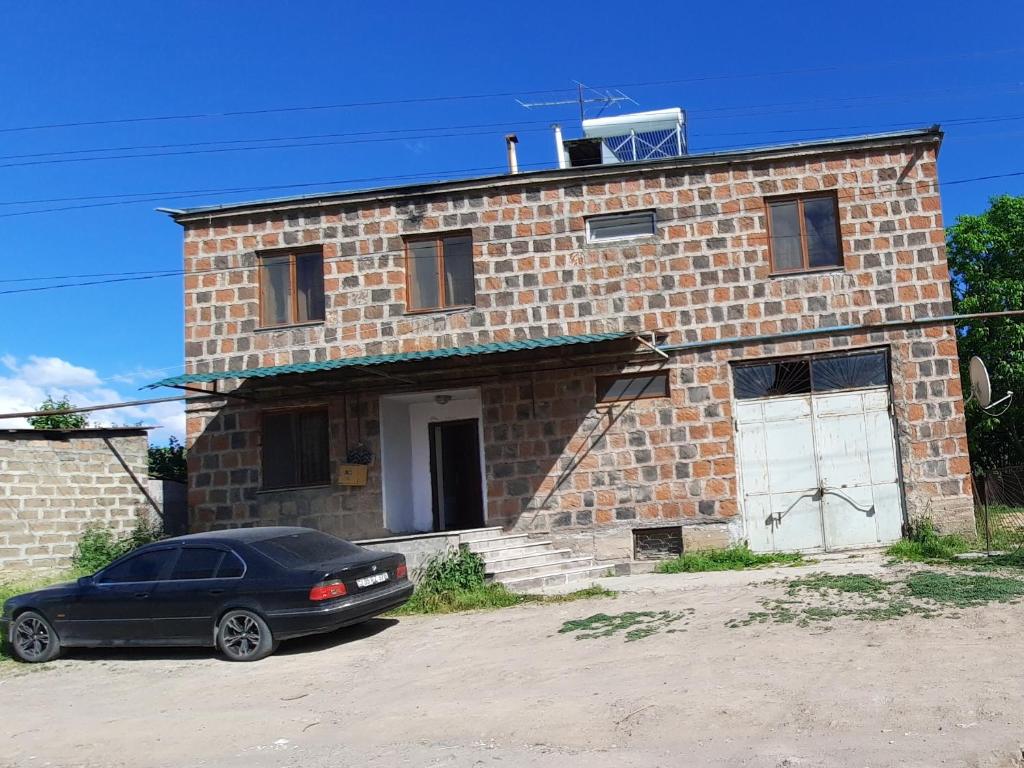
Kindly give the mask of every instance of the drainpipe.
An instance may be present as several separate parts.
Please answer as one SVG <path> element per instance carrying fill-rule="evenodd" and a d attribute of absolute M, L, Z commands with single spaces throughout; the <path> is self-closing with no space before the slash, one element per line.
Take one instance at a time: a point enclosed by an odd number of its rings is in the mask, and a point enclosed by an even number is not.
<path fill-rule="evenodd" d="M 507 148 L 507 155 L 508 159 L 509 173 L 513 175 L 518 174 L 518 167 L 516 147 L 518 140 L 517 136 L 514 134 L 507 134 L 505 137 Z"/>
<path fill-rule="evenodd" d="M 558 167 L 562 169 L 566 168 L 566 162 L 563 139 L 561 128 L 559 124 L 553 124 L 554 138 L 555 139 L 556 155 L 558 159 Z"/>

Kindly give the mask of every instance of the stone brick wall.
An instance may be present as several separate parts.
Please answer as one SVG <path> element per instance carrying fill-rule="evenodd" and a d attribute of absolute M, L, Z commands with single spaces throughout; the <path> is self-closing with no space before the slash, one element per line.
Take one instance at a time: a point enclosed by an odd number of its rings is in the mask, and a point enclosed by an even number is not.
<path fill-rule="evenodd" d="M 146 484 L 148 439 L 145 430 L 131 429 L 70 431 L 0 430 L 0 572 L 68 567 L 79 537 L 87 526 L 97 524 L 119 531 L 131 530 L 139 514 L 148 514 L 151 507 L 136 481 Z"/>
<path fill-rule="evenodd" d="M 893 389 L 908 510 L 965 530 L 969 525 L 971 493 L 954 331 L 941 323 L 853 333 L 829 328 L 927 320 L 951 312 L 936 164 L 939 136 L 927 134 L 721 158 L 692 158 L 644 167 L 611 167 L 442 185 L 315 204 L 298 202 L 267 210 L 180 217 L 185 229 L 186 370 L 208 372 L 560 334 L 662 329 L 669 344 L 719 343 L 711 349 L 678 351 L 668 362 L 672 389 L 669 399 L 640 401 L 626 410 L 594 405 L 593 376 L 604 371 L 585 369 L 482 383 L 489 522 L 567 536 L 578 549 L 629 556 L 633 526 L 682 522 L 686 547 L 718 546 L 734 537 L 737 511 L 730 362 L 752 358 L 875 346 L 888 347 L 893 363 Z M 268 521 L 307 522 L 351 536 L 382 535 L 380 475 L 373 466 L 366 488 L 258 494 L 258 409 L 233 404 L 219 412 L 190 409 L 188 430 L 193 466 L 190 502 L 200 527 Z M 835 189 L 845 261 L 842 270 L 799 275 L 772 275 L 769 262 L 764 199 L 770 195 Z M 473 232 L 476 306 L 470 310 L 406 315 L 403 236 L 467 228 Z M 259 330 L 258 254 L 295 245 L 323 247 L 327 319 L 321 324 L 273 330 Z M 659 227 L 654 237 L 608 244 L 587 243 L 584 217 L 632 209 L 655 209 Z M 375 399 L 363 397 L 363 434 L 376 451 L 379 438 Z M 769 344 L 727 341 L 795 331 L 822 331 L 814 338 Z M 337 411 L 341 401 L 331 400 L 333 433 L 341 429 Z"/>

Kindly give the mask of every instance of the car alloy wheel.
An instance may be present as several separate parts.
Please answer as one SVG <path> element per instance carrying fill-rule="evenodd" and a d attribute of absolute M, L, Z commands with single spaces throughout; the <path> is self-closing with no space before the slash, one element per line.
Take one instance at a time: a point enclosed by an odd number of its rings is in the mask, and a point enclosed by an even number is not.
<path fill-rule="evenodd" d="M 254 661 L 269 655 L 275 647 L 269 628 L 259 615 L 246 610 L 236 610 L 230 612 L 223 617 L 219 626 L 217 636 L 218 645 L 223 653 L 231 660 L 240 661 Z"/>
<path fill-rule="evenodd" d="M 29 663 L 45 662 L 54 658 L 59 654 L 60 647 L 58 638 L 49 623 L 40 615 L 34 612 L 25 612 L 15 622 L 12 635 L 12 645 L 16 658 Z"/>

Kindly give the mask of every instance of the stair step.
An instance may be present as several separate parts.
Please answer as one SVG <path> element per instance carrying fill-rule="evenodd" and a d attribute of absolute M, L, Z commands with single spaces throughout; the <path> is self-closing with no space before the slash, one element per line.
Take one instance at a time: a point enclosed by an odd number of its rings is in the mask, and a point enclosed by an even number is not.
<path fill-rule="evenodd" d="M 468 547 L 473 551 L 487 550 L 496 548 L 517 546 L 530 541 L 529 536 L 525 534 L 502 535 L 502 536 L 465 542 Z"/>
<path fill-rule="evenodd" d="M 605 575 L 609 569 L 609 565 L 597 565 L 540 576 L 532 576 L 510 579 L 502 581 L 505 587 L 513 591 L 521 592 L 548 587 L 563 585 L 572 582 L 579 582 L 592 581 Z"/>
<path fill-rule="evenodd" d="M 558 561 L 531 565 L 521 565 L 495 570 L 487 569 L 487 575 L 493 580 L 503 582 L 529 577 L 542 577 L 594 566 L 593 559 L 588 557 L 579 558 L 566 558 Z"/>
<path fill-rule="evenodd" d="M 503 552 L 499 552 L 492 559 L 485 561 L 488 572 L 519 566 L 529 566 L 561 561 L 572 557 L 572 550 L 565 549 L 542 551 L 528 554 L 505 557 Z"/>
<path fill-rule="evenodd" d="M 515 545 L 508 547 L 500 547 L 488 549 L 474 549 L 473 551 L 481 557 L 485 563 L 489 563 L 498 560 L 506 559 L 518 556 L 523 556 L 552 551 L 553 547 L 552 543 L 548 541 L 541 541 L 539 542 L 532 542 Z"/>
<path fill-rule="evenodd" d="M 500 538 L 503 534 L 503 528 L 499 526 L 483 528 L 462 531 L 459 534 L 460 543 L 467 543 Z"/>

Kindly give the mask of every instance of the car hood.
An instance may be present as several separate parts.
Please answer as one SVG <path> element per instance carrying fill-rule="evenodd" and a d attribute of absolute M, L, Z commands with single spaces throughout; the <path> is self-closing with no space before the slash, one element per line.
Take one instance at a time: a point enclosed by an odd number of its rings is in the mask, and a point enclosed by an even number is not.
<path fill-rule="evenodd" d="M 48 600 L 66 597 L 77 593 L 78 587 L 77 582 L 66 582 L 31 591 L 14 596 L 8 600 L 5 604 L 18 602 L 27 598 Z"/>

